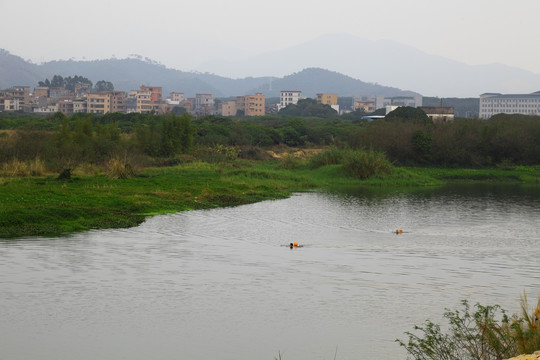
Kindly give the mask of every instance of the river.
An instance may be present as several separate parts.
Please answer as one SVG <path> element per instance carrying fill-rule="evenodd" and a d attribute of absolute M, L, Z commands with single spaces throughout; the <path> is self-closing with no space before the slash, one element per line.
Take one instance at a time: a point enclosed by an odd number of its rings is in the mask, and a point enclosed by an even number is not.
<path fill-rule="evenodd" d="M 425 320 L 440 321 L 445 308 L 457 308 L 463 299 L 488 305 L 499 304 L 511 312 L 518 312 L 520 295 L 527 291 L 532 306 L 540 294 L 540 187 L 480 185 L 455 185 L 442 187 L 401 190 L 345 190 L 296 194 L 288 199 L 220 209 L 187 212 L 152 217 L 136 228 L 92 231 L 59 238 L 29 238 L 0 241 L 0 358 L 9 360 L 180 359 L 271 360 L 280 356 L 284 360 L 406 359 L 406 354 L 394 340 Z M 304 247 L 290 249 L 287 244 L 297 241 Z"/>

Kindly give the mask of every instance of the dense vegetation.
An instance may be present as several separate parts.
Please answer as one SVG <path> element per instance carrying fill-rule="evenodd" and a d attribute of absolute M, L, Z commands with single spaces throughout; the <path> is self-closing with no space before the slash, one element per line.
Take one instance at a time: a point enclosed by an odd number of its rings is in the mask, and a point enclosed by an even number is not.
<path fill-rule="evenodd" d="M 332 145 L 340 148 L 369 149 L 382 153 L 395 165 L 408 166 L 476 167 L 500 165 L 537 165 L 540 161 L 540 118 L 521 115 L 498 115 L 488 120 L 460 119 L 450 123 L 432 123 L 410 109 L 401 108 L 385 120 L 369 122 L 362 120 L 271 115 L 259 118 L 226 118 L 212 116 L 194 119 L 187 115 L 176 115 L 110 114 L 99 116 L 88 114 L 78 114 L 67 117 L 59 113 L 46 117 L 18 114 L 0 114 L 0 164 L 14 160 L 29 161 L 39 157 L 48 167 L 60 170 L 78 163 L 103 164 L 112 158 L 123 157 L 134 163 L 142 161 L 155 162 L 156 158 L 170 157 L 180 153 L 192 153 L 202 147 L 229 146 L 235 147 L 240 156 L 256 156 L 262 153 L 257 148 L 273 146 L 302 147 L 321 147 Z M 314 106 L 306 102 L 306 108 Z"/>
<path fill-rule="evenodd" d="M 58 113 L 47 117 L 0 113 L 0 237 L 56 234 L 86 229 L 136 225 L 146 214 L 194 208 L 233 205 L 286 196 L 292 192 L 331 184 L 360 185 L 431 185 L 450 180 L 512 181 L 538 183 L 538 163 L 540 159 L 540 123 L 539 118 L 501 115 L 487 121 L 464 120 L 443 124 L 433 124 L 409 109 L 402 109 L 387 120 L 370 122 L 329 118 L 306 118 L 276 115 L 259 118 L 226 118 L 213 116 L 195 119 L 188 115 L 109 114 L 102 116 L 83 114 L 68 116 Z M 437 165 L 432 167 L 409 169 L 403 165 Z M 451 170 L 447 167 L 480 167 L 485 169 Z"/>

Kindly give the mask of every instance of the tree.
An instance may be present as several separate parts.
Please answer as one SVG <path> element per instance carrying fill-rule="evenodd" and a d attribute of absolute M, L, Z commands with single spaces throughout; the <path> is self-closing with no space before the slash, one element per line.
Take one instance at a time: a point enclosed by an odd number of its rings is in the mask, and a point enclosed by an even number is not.
<path fill-rule="evenodd" d="M 102 91 L 112 91 L 114 90 L 114 86 L 111 82 L 103 80 L 101 80 L 97 82 L 95 86 L 95 91 L 99 92 Z"/>
<path fill-rule="evenodd" d="M 54 75 L 50 83 L 51 87 L 54 88 L 64 87 L 65 83 L 63 77 L 59 75 Z"/>
<path fill-rule="evenodd" d="M 327 118 L 332 117 L 337 115 L 337 112 L 328 105 L 323 104 L 319 104 L 316 100 L 307 98 L 309 99 L 303 99 L 298 101 L 297 105 L 291 104 L 280 110 L 279 114 L 287 116 L 317 117 L 323 118 Z"/>
<path fill-rule="evenodd" d="M 413 148 L 418 155 L 420 162 L 429 162 L 431 159 L 432 137 L 425 133 L 421 130 L 415 130 L 412 135 L 411 140 Z"/>
<path fill-rule="evenodd" d="M 62 87 L 72 91 L 74 91 L 77 84 L 87 84 L 92 88 L 92 82 L 88 79 L 82 76 L 77 75 L 71 76 L 64 78 L 60 75 L 54 75 L 50 82 L 49 79 L 45 79 L 45 81 L 39 81 L 38 84 L 40 86 L 54 88 L 60 88 Z"/>
<path fill-rule="evenodd" d="M 391 112 L 385 116 L 385 121 L 394 121 L 409 122 L 425 124 L 433 124 L 432 120 L 428 117 L 424 111 L 418 108 L 411 107 L 405 106 L 401 106 Z"/>
<path fill-rule="evenodd" d="M 171 156 L 177 153 L 186 153 L 191 149 L 193 140 L 193 130 L 191 124 L 191 117 L 188 115 L 178 116 L 172 115 L 163 121 L 161 131 L 160 155 L 165 156 Z"/>

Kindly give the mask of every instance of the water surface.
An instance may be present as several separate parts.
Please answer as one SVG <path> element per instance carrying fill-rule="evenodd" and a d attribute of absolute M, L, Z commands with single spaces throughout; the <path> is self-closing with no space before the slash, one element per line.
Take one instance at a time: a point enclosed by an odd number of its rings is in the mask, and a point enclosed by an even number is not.
<path fill-rule="evenodd" d="M 61 238 L 29 238 L 0 242 L 0 359 L 129 359 L 229 359 L 233 360 L 272 359 L 280 354 L 284 360 L 341 359 L 386 359 L 405 358 L 405 352 L 393 341 L 426 319 L 439 320 L 445 307 L 456 308 L 462 299 L 485 304 L 499 304 L 514 313 L 518 310 L 520 294 L 526 289 L 534 303 L 540 292 L 540 189 L 515 186 L 464 186 L 390 191 L 356 190 L 300 194 L 287 199 L 237 207 L 152 217 L 139 227 L 119 230 L 92 231 Z M 285 246 L 295 240 L 306 246 L 293 250 Z M 404 229 L 404 234 L 396 235 L 395 229 Z"/>

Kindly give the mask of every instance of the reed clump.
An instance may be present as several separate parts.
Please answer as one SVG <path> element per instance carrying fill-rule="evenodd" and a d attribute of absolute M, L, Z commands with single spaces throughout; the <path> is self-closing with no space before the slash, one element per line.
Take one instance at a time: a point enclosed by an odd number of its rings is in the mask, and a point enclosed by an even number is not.
<path fill-rule="evenodd" d="M 107 166 L 107 174 L 109 178 L 114 179 L 125 179 L 130 178 L 134 176 L 134 170 L 132 166 L 126 161 L 119 158 L 113 158 L 108 161 Z"/>
<path fill-rule="evenodd" d="M 28 161 L 21 161 L 15 158 L 7 162 L 3 163 L 0 169 L 0 176 L 7 177 L 18 177 L 41 176 L 46 173 L 46 167 L 44 163 L 40 158 L 36 158 L 32 160 Z"/>

